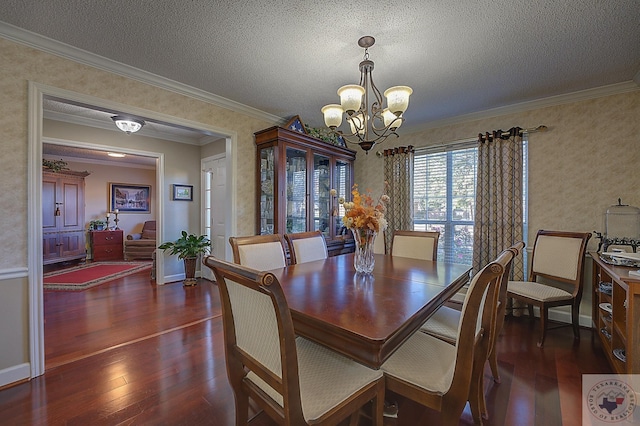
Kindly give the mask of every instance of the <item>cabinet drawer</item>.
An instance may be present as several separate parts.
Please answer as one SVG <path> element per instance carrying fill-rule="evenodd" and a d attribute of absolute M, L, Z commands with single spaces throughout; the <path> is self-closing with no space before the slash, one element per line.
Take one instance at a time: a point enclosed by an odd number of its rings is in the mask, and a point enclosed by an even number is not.
<path fill-rule="evenodd" d="M 121 245 L 104 245 L 102 246 L 94 246 L 93 251 L 93 261 L 116 260 L 123 260 L 123 250 Z"/>
<path fill-rule="evenodd" d="M 120 229 L 116 231 L 92 231 L 92 243 L 94 247 L 106 245 L 122 245 L 123 241 L 123 233 Z"/>

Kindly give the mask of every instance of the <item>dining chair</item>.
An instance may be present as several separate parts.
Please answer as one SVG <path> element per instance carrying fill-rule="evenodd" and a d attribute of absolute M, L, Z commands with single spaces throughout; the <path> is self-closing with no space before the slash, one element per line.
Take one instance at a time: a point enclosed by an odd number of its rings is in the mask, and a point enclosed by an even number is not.
<path fill-rule="evenodd" d="M 321 231 L 312 231 L 310 232 L 305 232 L 285 234 L 285 239 L 288 244 L 291 262 L 291 264 L 296 264 L 325 259 L 328 257 L 328 253 L 325 238 Z"/>
<path fill-rule="evenodd" d="M 439 232 L 435 231 L 422 231 L 396 230 L 393 235 L 391 247 L 391 255 L 395 256 L 426 260 L 437 260 L 437 252 Z"/>
<path fill-rule="evenodd" d="M 360 409 L 372 401 L 373 417 L 377 426 L 383 426 L 384 380 L 382 371 L 368 368 L 337 353 L 302 337 L 296 337 L 290 311 L 279 281 L 273 274 L 254 270 L 208 256 L 203 261 L 204 265 L 212 269 L 217 281 L 221 301 L 227 373 L 234 395 L 236 410 L 236 425 L 246 425 L 248 420 L 249 399 L 255 401 L 264 412 L 279 424 L 292 426 L 314 424 L 337 424 L 351 415 L 352 424 L 358 419 Z"/>
<path fill-rule="evenodd" d="M 374 241 L 374 246 L 373 248 L 374 254 L 386 254 L 386 237 L 384 231 L 382 231 L 377 233 L 376 238 Z"/>
<path fill-rule="evenodd" d="M 287 266 L 287 262 L 285 242 L 281 234 L 269 234 L 263 235 L 236 237 L 230 237 L 229 241 L 232 248 L 233 258 L 235 263 L 258 270 L 266 270 L 280 268 Z"/>
<path fill-rule="evenodd" d="M 540 335 L 537 346 L 541 348 L 544 343 L 548 326 L 548 309 L 552 307 L 570 305 L 574 338 L 579 341 L 579 310 L 583 288 L 583 266 L 587 245 L 592 233 L 539 230 L 536 237 L 531 258 L 531 266 L 528 281 L 512 281 L 508 282 L 507 297 L 525 303 L 528 308 L 530 318 L 534 318 L 533 306 L 538 306 L 540 311 Z"/>
<path fill-rule="evenodd" d="M 497 288 L 494 294 L 497 298 L 492 304 L 490 309 L 485 310 L 484 314 L 489 316 L 484 320 L 490 325 L 487 332 L 488 338 L 488 349 L 481 364 L 479 363 L 476 371 L 473 376 L 472 385 L 477 387 L 473 390 L 477 393 L 476 399 L 469 397 L 472 414 L 476 423 L 480 422 L 479 417 L 487 418 L 486 405 L 483 392 L 484 386 L 484 364 L 488 359 L 495 382 L 500 382 L 499 372 L 497 366 L 497 337 L 500 333 L 504 324 L 504 320 L 506 301 L 507 285 L 511 272 L 513 259 L 520 254 L 525 245 L 524 241 L 519 241 L 501 253 L 499 259 L 507 253 L 511 252 L 511 258 L 505 266 L 504 272 L 497 284 Z M 452 344 L 456 344 L 458 329 L 460 323 L 461 311 L 447 306 L 442 306 L 421 326 L 421 331 Z"/>
<path fill-rule="evenodd" d="M 460 321 L 454 345 L 428 334 L 419 331 L 410 336 L 389 358 L 381 367 L 385 375 L 385 388 L 440 412 L 442 425 L 457 425 L 467 400 L 473 401 L 478 398 L 477 391 L 472 385 L 473 375 L 478 369 L 477 364 L 485 362 L 488 346 L 489 316 L 483 312 L 491 309 L 496 297 L 498 283 L 513 255 L 508 249 L 500 255 L 495 261 L 488 264 L 472 278 L 461 312 Z"/>

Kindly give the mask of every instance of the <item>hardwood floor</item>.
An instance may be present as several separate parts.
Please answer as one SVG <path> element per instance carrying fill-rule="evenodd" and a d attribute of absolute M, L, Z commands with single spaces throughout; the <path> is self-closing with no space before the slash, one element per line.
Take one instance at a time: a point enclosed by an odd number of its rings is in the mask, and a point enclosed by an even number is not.
<path fill-rule="evenodd" d="M 156 287 L 146 270 L 82 292 L 45 292 L 45 330 L 46 374 L 29 382 L 0 390 L 0 418 L 5 425 L 114 425 L 118 424 L 189 425 L 234 425 L 234 401 L 226 375 L 219 300 L 216 285 L 202 279 L 196 287 L 184 287 L 179 282 Z M 574 344 L 570 327 L 549 331 L 544 350 L 536 347 L 538 324 L 525 318 L 508 318 L 498 344 L 502 383 L 494 384 L 487 367 L 485 373 L 489 416 L 486 425 L 581 425 L 581 373 L 611 373 L 600 347 L 590 330 L 582 329 L 580 344 Z M 411 401 L 389 394 L 399 403 L 398 419 L 384 419 L 387 426 L 412 426 L 420 424 L 438 424 L 438 415 Z M 252 425 L 269 426 L 275 424 L 261 412 L 253 416 Z M 461 425 L 473 425 L 470 412 L 467 407 L 460 421 Z M 370 425 L 371 421 L 362 415 L 360 425 Z"/>

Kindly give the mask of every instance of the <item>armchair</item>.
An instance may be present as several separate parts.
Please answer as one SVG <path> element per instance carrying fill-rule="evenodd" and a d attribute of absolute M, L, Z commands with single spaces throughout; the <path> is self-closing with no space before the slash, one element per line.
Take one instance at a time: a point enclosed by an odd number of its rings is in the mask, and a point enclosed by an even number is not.
<path fill-rule="evenodd" d="M 143 226 L 142 231 L 138 233 L 129 234 L 124 242 L 124 260 L 141 259 L 152 259 L 152 256 L 157 247 L 156 240 L 156 220 L 151 221 L 146 221 Z"/>

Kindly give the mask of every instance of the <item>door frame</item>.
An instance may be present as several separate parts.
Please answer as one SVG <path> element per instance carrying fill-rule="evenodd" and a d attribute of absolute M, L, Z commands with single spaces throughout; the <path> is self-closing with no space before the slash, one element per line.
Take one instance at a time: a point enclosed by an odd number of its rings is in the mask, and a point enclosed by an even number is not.
<path fill-rule="evenodd" d="M 237 132 L 123 104 L 31 81 L 28 81 L 28 159 L 27 163 L 28 181 L 27 185 L 28 193 L 27 208 L 28 303 L 30 371 L 30 379 L 42 375 L 45 371 L 43 279 L 42 248 L 42 184 L 43 100 L 46 95 L 58 98 L 106 108 L 182 126 L 207 131 L 226 139 L 225 152 L 227 163 L 227 183 L 230 187 L 227 192 L 230 196 L 226 212 L 231 235 L 237 228 L 237 221 L 232 212 L 236 205 L 237 193 L 237 186 L 232 177 L 237 169 Z M 163 241 L 164 191 L 157 190 L 157 218 L 158 224 L 157 235 L 158 241 Z M 164 155 L 156 152 L 157 156 L 156 173 L 156 188 L 164 188 Z M 156 261 L 157 275 L 157 284 L 164 284 L 164 258 L 160 255 Z M 150 154 L 143 151 L 130 150 L 132 154 L 139 153 Z"/>

